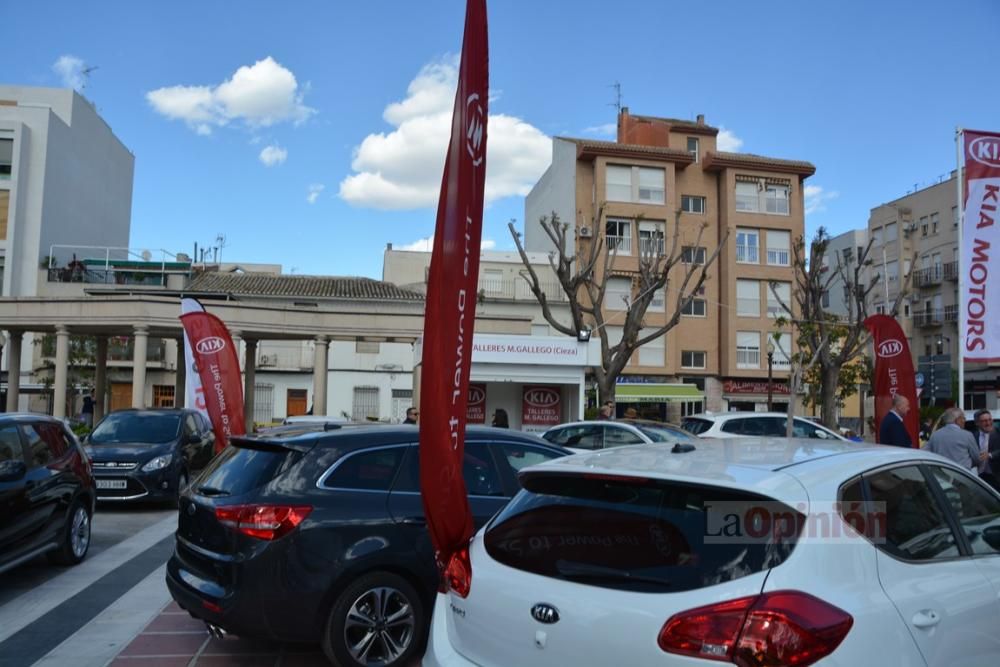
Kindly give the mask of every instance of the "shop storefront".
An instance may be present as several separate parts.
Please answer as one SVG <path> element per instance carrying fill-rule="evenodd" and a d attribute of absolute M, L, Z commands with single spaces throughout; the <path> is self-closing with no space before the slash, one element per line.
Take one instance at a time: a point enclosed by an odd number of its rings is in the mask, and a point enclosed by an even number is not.
<path fill-rule="evenodd" d="M 704 411 L 704 392 L 696 386 L 682 383 L 619 383 L 615 391 L 616 417 L 620 418 L 630 416 L 630 410 L 634 410 L 638 418 L 677 423 L 684 417 Z"/>
<path fill-rule="evenodd" d="M 767 380 L 730 378 L 723 380 L 723 401 L 725 410 L 731 412 L 766 412 L 768 408 L 768 396 L 769 384 Z M 783 380 L 776 380 L 770 383 L 773 411 L 783 412 L 787 410 L 790 394 L 787 382 Z"/>

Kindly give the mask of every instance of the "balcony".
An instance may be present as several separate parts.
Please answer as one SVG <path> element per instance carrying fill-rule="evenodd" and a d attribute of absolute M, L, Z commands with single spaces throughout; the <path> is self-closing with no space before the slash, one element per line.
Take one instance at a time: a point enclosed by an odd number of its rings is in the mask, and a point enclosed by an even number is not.
<path fill-rule="evenodd" d="M 959 276 L 958 265 L 958 261 L 955 261 L 944 264 L 944 280 L 957 281 Z"/>
<path fill-rule="evenodd" d="M 186 255 L 174 255 L 162 249 L 153 253 L 147 250 L 142 251 L 119 247 L 51 245 L 47 256 L 42 261 L 42 269 L 47 270 L 47 281 L 53 283 L 114 284 L 121 285 L 166 286 L 168 275 L 190 275 L 192 264 Z"/>
<path fill-rule="evenodd" d="M 934 327 L 942 325 L 945 321 L 945 314 L 947 309 L 936 309 L 924 311 L 914 311 L 913 316 L 914 325 L 918 327 Z"/>
<path fill-rule="evenodd" d="M 940 284 L 944 277 L 944 270 L 942 265 L 936 265 L 934 266 L 918 270 L 914 272 L 914 285 L 919 288 L 922 287 L 927 287 Z"/>
<path fill-rule="evenodd" d="M 535 302 L 536 298 L 532 292 L 527 281 L 523 277 L 507 278 L 481 277 L 478 283 L 479 292 L 485 299 L 492 300 L 523 301 Z M 544 294 L 549 302 L 564 303 L 568 301 L 567 295 L 558 282 L 554 280 L 548 281 L 542 280 L 540 285 Z"/>
<path fill-rule="evenodd" d="M 951 305 L 944 308 L 944 321 L 948 323 L 953 323 L 958 321 L 958 305 Z"/>
<path fill-rule="evenodd" d="M 773 266 L 790 266 L 790 251 L 787 249 L 780 249 L 767 248 L 767 264 Z"/>
<path fill-rule="evenodd" d="M 741 349 L 737 347 L 736 360 L 737 369 L 759 369 L 761 355 L 759 349 L 747 348 Z"/>
<path fill-rule="evenodd" d="M 755 264 L 759 263 L 759 247 L 755 245 L 736 244 L 736 261 L 739 263 L 751 263 Z"/>
<path fill-rule="evenodd" d="M 627 236 L 606 235 L 606 242 L 608 251 L 616 250 L 618 255 L 630 255 L 632 251 L 632 238 Z"/>
<path fill-rule="evenodd" d="M 640 254 L 644 256 L 657 256 L 665 254 L 665 243 L 663 237 L 657 238 L 639 238 L 639 246 Z"/>

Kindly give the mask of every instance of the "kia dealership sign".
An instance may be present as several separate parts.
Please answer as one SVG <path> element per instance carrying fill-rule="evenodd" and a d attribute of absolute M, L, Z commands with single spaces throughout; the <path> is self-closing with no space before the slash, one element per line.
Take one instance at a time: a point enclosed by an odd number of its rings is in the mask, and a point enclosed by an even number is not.
<path fill-rule="evenodd" d="M 524 386 L 523 390 L 522 411 L 522 426 L 524 431 L 543 431 L 561 422 L 561 388 L 556 386 Z"/>
<path fill-rule="evenodd" d="M 535 365 L 570 365 L 583 366 L 587 365 L 587 345 L 568 337 L 553 337 L 482 335 L 476 335 L 473 340 L 472 362 Z"/>
<path fill-rule="evenodd" d="M 470 383 L 467 396 L 467 423 L 480 424 L 484 424 L 486 420 L 486 385 L 482 383 Z"/>

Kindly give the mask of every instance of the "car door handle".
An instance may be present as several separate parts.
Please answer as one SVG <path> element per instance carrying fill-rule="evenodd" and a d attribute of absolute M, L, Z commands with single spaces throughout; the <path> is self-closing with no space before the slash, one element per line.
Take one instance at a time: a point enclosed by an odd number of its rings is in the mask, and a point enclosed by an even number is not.
<path fill-rule="evenodd" d="M 426 518 L 418 516 L 412 516 L 410 517 L 404 517 L 401 521 L 404 525 L 426 526 Z"/>
<path fill-rule="evenodd" d="M 940 615 L 935 610 L 921 610 L 914 615 L 911 622 L 916 628 L 929 628 L 937 625 L 941 619 Z"/>

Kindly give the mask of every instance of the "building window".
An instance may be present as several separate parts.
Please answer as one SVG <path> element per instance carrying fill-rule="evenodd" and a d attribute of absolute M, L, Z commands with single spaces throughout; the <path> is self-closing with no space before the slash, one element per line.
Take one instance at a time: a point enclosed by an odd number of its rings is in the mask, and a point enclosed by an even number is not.
<path fill-rule="evenodd" d="M 682 211 L 689 213 L 704 214 L 706 209 L 705 202 L 705 197 L 700 196 L 682 195 L 681 199 L 682 203 Z"/>
<path fill-rule="evenodd" d="M 765 194 L 766 200 L 766 212 L 772 214 L 789 215 L 789 187 L 784 185 L 767 185 Z"/>
<path fill-rule="evenodd" d="M 665 303 L 666 291 L 664 287 L 663 289 L 654 290 L 653 295 L 647 310 L 650 312 L 665 312 Z"/>
<path fill-rule="evenodd" d="M 787 282 L 775 282 L 768 286 L 767 307 L 767 313 L 768 317 L 775 318 L 787 314 L 781 303 L 791 307 L 791 283 Z M 828 293 L 824 293 L 826 296 L 827 307 L 829 302 Z"/>
<path fill-rule="evenodd" d="M 639 221 L 639 247 L 641 255 L 651 255 L 656 256 L 664 254 L 664 223 L 660 222 L 655 222 Z"/>
<path fill-rule="evenodd" d="M 736 183 L 735 200 L 736 210 L 743 212 L 758 212 L 759 208 L 759 191 L 757 183 L 753 182 L 740 181 Z"/>
<path fill-rule="evenodd" d="M 638 364 L 644 366 L 650 366 L 661 367 L 664 365 L 665 345 L 665 335 L 660 337 L 641 346 L 639 349 Z M 644 329 L 639 332 L 640 339 L 652 331 L 650 329 Z"/>
<path fill-rule="evenodd" d="M 958 207 L 954 205 L 951 209 L 952 211 L 953 227 L 958 227 L 959 221 Z"/>
<path fill-rule="evenodd" d="M 898 273 L 898 260 L 894 260 L 885 263 L 886 280 L 891 283 L 898 281 L 899 276 Z"/>
<path fill-rule="evenodd" d="M 499 269 L 484 269 L 481 281 L 481 287 L 486 293 L 491 294 L 501 293 L 503 289 L 503 271 Z"/>
<path fill-rule="evenodd" d="M 0 190 L 0 240 L 7 240 L 8 224 L 9 204 L 10 190 Z"/>
<path fill-rule="evenodd" d="M 682 249 L 682 259 L 683 263 L 700 265 L 706 263 L 706 248 L 702 247 L 684 246 Z"/>
<path fill-rule="evenodd" d="M 0 180 L 10 180 L 12 172 L 13 139 L 0 139 Z"/>
<path fill-rule="evenodd" d="M 875 247 L 882 245 L 882 227 L 872 228 L 872 246 Z"/>
<path fill-rule="evenodd" d="M 921 235 L 925 237 L 928 235 L 928 216 L 924 216 L 920 218 L 921 231 Z"/>
<path fill-rule="evenodd" d="M 760 336 L 759 332 L 737 332 L 736 336 L 737 356 L 737 368 L 744 369 L 755 369 L 760 367 Z"/>
<path fill-rule="evenodd" d="M 753 280 L 737 280 L 737 315 L 748 317 L 760 317 L 760 285 L 759 281 Z"/>
<path fill-rule="evenodd" d="M 824 290 L 821 296 L 821 306 L 824 308 L 830 308 L 830 290 Z M 769 309 L 770 311 L 770 304 Z"/>
<path fill-rule="evenodd" d="M 783 231 L 767 230 L 767 261 L 768 265 L 779 266 L 789 266 L 790 262 L 790 231 Z"/>
<path fill-rule="evenodd" d="M 606 223 L 606 240 L 608 251 L 616 250 L 618 254 L 627 255 L 631 254 L 631 239 L 632 221 L 627 219 L 619 219 L 609 218 Z"/>
<path fill-rule="evenodd" d="M 628 309 L 632 295 L 632 282 L 630 278 L 616 277 L 607 279 L 605 290 L 605 295 L 604 304 L 606 309 L 623 311 Z"/>
<path fill-rule="evenodd" d="M 380 342 L 376 341 L 369 341 L 357 340 L 355 343 L 355 352 L 359 354 L 378 354 L 380 351 Z"/>
<path fill-rule="evenodd" d="M 933 234 L 937 234 L 939 229 L 939 213 L 935 212 L 930 215 L 931 233 Z"/>
<path fill-rule="evenodd" d="M 699 160 L 699 139 L 695 137 L 687 137 L 687 152 L 693 155 L 696 164 Z"/>
<path fill-rule="evenodd" d="M 152 407 L 157 408 L 170 408 L 175 407 L 175 385 L 153 385 L 153 400 Z"/>
<path fill-rule="evenodd" d="M 705 351 L 682 351 L 681 356 L 681 367 L 687 369 L 706 369 L 706 357 L 707 355 Z"/>
<path fill-rule="evenodd" d="M 772 368 L 780 370 L 786 370 L 790 369 L 790 362 L 788 346 L 790 338 L 786 335 L 782 336 L 776 333 L 767 333 L 768 345 L 773 348 L 772 363 Z"/>
<path fill-rule="evenodd" d="M 886 306 L 881 303 L 874 303 L 875 314 L 886 315 Z"/>
<path fill-rule="evenodd" d="M 643 167 L 636 167 L 620 165 L 608 165 L 606 171 L 606 198 L 610 201 L 616 201 L 640 203 L 663 204 L 665 200 L 665 173 L 663 169 Z"/>
<path fill-rule="evenodd" d="M 750 263 L 755 264 L 759 263 L 759 231 L 754 229 L 744 229 L 738 228 L 736 238 L 736 260 L 740 263 Z"/>
<path fill-rule="evenodd" d="M 380 417 L 379 410 L 379 391 L 378 387 L 354 387 L 353 393 L 352 410 L 352 420 L 358 422 L 363 422 L 371 420 L 376 420 Z"/>
<path fill-rule="evenodd" d="M 684 316 L 695 317 L 706 317 L 706 300 L 698 298 L 694 298 L 682 308 L 681 314 Z"/>
<path fill-rule="evenodd" d="M 887 245 L 895 242 L 898 240 L 897 225 L 895 222 L 884 225 L 884 241 Z"/>

